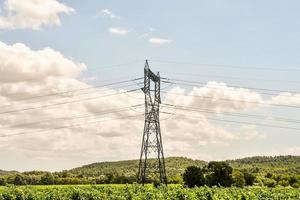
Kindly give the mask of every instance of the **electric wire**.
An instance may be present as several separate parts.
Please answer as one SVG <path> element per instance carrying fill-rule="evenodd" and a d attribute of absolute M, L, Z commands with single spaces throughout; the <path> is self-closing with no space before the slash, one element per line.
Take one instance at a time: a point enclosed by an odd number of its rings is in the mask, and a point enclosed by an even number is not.
<path fill-rule="evenodd" d="M 55 106 L 68 104 L 72 103 L 76 103 L 84 101 L 88 101 L 105 97 L 113 96 L 127 93 L 134 92 L 139 90 L 141 89 L 131 89 L 133 90 L 128 90 L 123 92 L 119 92 L 111 94 L 104 95 L 100 96 L 93 97 L 82 99 L 78 99 L 71 101 L 66 102 L 62 102 L 46 105 L 45 105 L 34 107 L 27 108 L 21 109 L 12 110 L 8 111 L 0 112 L 0 115 L 4 114 L 8 114 L 20 112 L 31 110 L 39 109 L 44 108 L 53 107 Z"/>
<path fill-rule="evenodd" d="M 214 64 L 194 63 L 178 61 L 160 60 L 151 60 L 153 59 L 149 60 L 148 61 L 156 63 L 164 63 L 180 65 L 185 65 L 196 66 L 205 67 L 209 66 L 210 67 L 225 68 L 229 68 L 245 70 L 262 70 L 279 71 L 300 71 L 300 68 L 290 68 L 282 69 L 266 67 L 254 67 L 250 66 L 246 68 L 241 66 L 233 65 L 228 65 Z"/>
<path fill-rule="evenodd" d="M 266 127 L 275 128 L 286 129 L 295 130 L 299 131 L 300 129 L 300 128 L 293 127 L 281 126 L 268 124 L 260 123 L 256 123 L 240 121 L 230 120 L 220 119 L 209 117 L 205 117 L 205 118 L 210 120 L 224 122 L 233 123 L 242 124 L 258 126 L 262 126 Z M 204 119 L 201 116 L 191 115 L 183 113 L 178 114 L 174 113 L 174 115 L 178 116 L 182 116 L 182 115 L 184 116 L 196 118 L 199 118 Z"/>
<path fill-rule="evenodd" d="M 207 109 L 203 109 L 198 107 L 183 106 L 171 104 L 164 103 L 163 105 L 170 107 L 171 107 L 174 109 L 182 110 L 187 111 L 191 111 L 204 113 L 213 114 L 218 114 L 230 116 L 243 117 L 247 118 L 262 119 L 276 121 L 292 123 L 300 123 L 300 120 L 294 119 L 285 118 L 277 117 L 272 117 L 264 115 L 246 114 L 239 113 L 235 113 L 223 111 L 218 111 Z"/>
<path fill-rule="evenodd" d="M 117 68 L 119 68 L 125 66 L 126 66 L 137 63 L 143 61 L 141 60 L 134 60 L 134 61 L 118 64 L 111 65 L 107 65 L 103 67 L 97 68 L 90 68 L 85 71 L 81 71 L 82 75 L 83 74 L 86 72 L 99 71 L 103 70 L 104 71 L 111 70 L 109 69 L 113 70 Z M 55 77 L 57 76 L 52 76 L 42 77 L 36 76 L 33 78 L 29 78 L 20 80 L 17 82 L 23 82 L 36 81 L 51 77 Z"/>
<path fill-rule="evenodd" d="M 189 96 L 198 98 L 214 100 L 227 101 L 233 102 L 232 101 L 247 103 L 251 104 L 262 105 L 275 106 L 280 107 L 295 108 L 300 109 L 300 106 L 292 105 L 282 104 L 268 103 L 264 102 L 260 102 L 248 101 L 239 99 L 227 98 L 216 98 L 212 96 L 196 95 L 185 94 L 170 92 L 164 91 L 160 91 L 163 93 L 164 93 L 177 96 Z"/>
<path fill-rule="evenodd" d="M 96 116 L 109 114 L 118 113 L 129 110 L 131 110 L 136 107 L 142 106 L 144 104 L 137 104 L 131 106 L 114 109 L 105 110 L 97 112 L 94 112 L 93 115 L 89 114 L 83 115 L 75 115 L 67 117 L 63 117 L 47 119 L 39 121 L 26 123 L 15 124 L 7 126 L 4 126 L 0 127 L 0 129 L 15 128 L 21 127 L 25 127 L 31 125 L 35 125 L 42 124 L 46 122 L 58 121 L 64 120 L 61 122 L 64 122 L 68 120 L 78 119 L 92 117 Z"/>
<path fill-rule="evenodd" d="M 114 120 L 127 119 L 137 117 L 142 115 L 131 115 L 129 116 L 125 116 L 117 118 L 113 118 L 105 120 L 101 120 L 88 122 L 81 123 L 73 125 L 64 126 L 60 126 L 52 128 L 44 129 L 36 131 L 32 131 L 16 133 L 12 134 L 6 134 L 0 135 L 0 138 L 2 138 L 16 136 L 31 134 L 45 132 L 53 130 L 56 130 L 70 128 L 77 127 L 83 125 L 95 123 L 110 121 Z"/>
<path fill-rule="evenodd" d="M 54 99 L 49 99 L 34 101 L 32 101 L 24 103 L 9 105 L 4 106 L 0 106 L 0 108 L 4 108 L 5 109 L 12 107 L 21 106 L 37 103 L 52 101 L 53 103 L 56 100 L 64 100 L 72 98 L 76 96 L 76 97 L 85 95 L 89 95 L 94 93 L 101 92 L 101 91 L 107 89 L 105 88 L 98 90 L 100 89 L 85 92 L 77 94 L 71 94 L 71 96 L 59 96 L 58 98 Z M 133 86 L 136 84 L 125 84 L 127 85 L 123 85 L 115 87 L 111 87 L 108 89 L 117 89 L 127 87 Z"/>
<path fill-rule="evenodd" d="M 18 101 L 22 101 L 31 100 L 33 99 L 46 97 L 53 96 L 61 95 L 70 93 L 75 92 L 86 90 L 98 88 L 103 87 L 107 87 L 109 86 L 121 84 L 131 82 L 134 80 L 139 80 L 144 78 L 135 78 L 133 79 L 127 80 L 115 82 L 106 84 L 98 85 L 87 87 L 77 89 L 62 91 L 64 92 L 59 92 L 53 93 L 42 95 L 34 96 L 26 98 L 17 99 Z"/>
<path fill-rule="evenodd" d="M 195 81 L 191 81 L 180 79 L 165 78 L 170 80 L 172 81 L 162 81 L 164 82 L 176 84 L 180 84 L 192 86 L 205 86 L 209 88 L 225 89 L 226 88 L 221 88 L 209 86 L 206 86 L 207 83 L 203 82 Z M 249 87 L 241 86 L 226 84 L 226 86 L 234 88 L 236 88 L 240 89 L 240 88 L 252 90 L 265 91 L 271 92 L 286 93 L 296 94 L 300 94 L 300 92 L 298 91 L 293 91 L 281 90 L 269 89 L 253 87 Z M 262 94 L 271 95 L 276 95 L 274 94 L 266 93 L 262 93 Z M 285 96 L 287 96 L 286 94 Z"/>
<path fill-rule="evenodd" d="M 279 82 L 296 83 L 300 83 L 300 81 L 296 80 L 286 80 L 280 79 L 274 80 L 276 79 L 271 79 L 253 78 L 245 78 L 247 77 L 240 78 L 242 77 L 227 76 L 221 75 L 209 74 L 201 72 L 201 74 L 193 73 L 194 74 L 179 72 L 163 71 L 159 71 L 162 72 L 164 74 L 171 74 L 184 76 L 188 76 L 199 77 L 203 78 L 202 76 L 206 77 L 223 78 L 233 80 L 241 80 L 246 81 L 244 80 L 253 81 L 257 81 L 270 82 L 274 82 L 281 83 Z"/>

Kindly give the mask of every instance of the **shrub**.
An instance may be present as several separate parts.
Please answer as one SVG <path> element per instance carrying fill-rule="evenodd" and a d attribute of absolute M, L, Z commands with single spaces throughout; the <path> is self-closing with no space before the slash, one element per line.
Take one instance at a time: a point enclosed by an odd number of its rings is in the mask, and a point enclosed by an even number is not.
<path fill-rule="evenodd" d="M 6 180 L 2 177 L 0 177 L 0 186 L 4 186 L 6 184 Z"/>
<path fill-rule="evenodd" d="M 245 186 L 245 181 L 246 183 L 244 176 L 244 174 L 242 172 L 238 171 L 234 171 L 232 175 L 234 184 L 234 186 L 241 187 Z"/>
<path fill-rule="evenodd" d="M 205 180 L 202 169 L 200 167 L 194 166 L 188 166 L 183 175 L 183 180 L 185 185 L 191 188 L 192 187 L 199 186 L 203 186 L 205 184 Z"/>
<path fill-rule="evenodd" d="M 275 180 L 268 178 L 267 178 L 263 180 L 264 185 L 268 187 L 275 187 L 277 183 Z"/>
<path fill-rule="evenodd" d="M 254 174 L 253 176 L 253 174 L 246 171 L 243 172 L 245 181 L 245 185 L 250 186 L 252 186 L 253 185 L 256 178 Z"/>
<path fill-rule="evenodd" d="M 207 178 L 208 184 L 211 186 L 218 186 L 229 187 L 231 186 L 233 182 L 232 177 L 232 172 L 233 170 L 231 166 L 229 166 L 229 164 L 225 162 L 220 162 L 212 161 L 211 163 L 210 161 L 207 167 L 207 171 L 208 175 L 206 176 Z"/>

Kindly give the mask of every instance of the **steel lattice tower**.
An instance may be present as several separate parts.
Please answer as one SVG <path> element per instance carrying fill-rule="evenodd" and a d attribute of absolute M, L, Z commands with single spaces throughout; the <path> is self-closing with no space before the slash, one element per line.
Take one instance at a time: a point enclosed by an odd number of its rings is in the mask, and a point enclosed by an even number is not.
<path fill-rule="evenodd" d="M 166 174 L 164 157 L 162 141 L 159 118 L 159 107 L 161 102 L 160 93 L 160 77 L 159 73 L 155 74 L 150 70 L 149 65 L 147 59 L 145 63 L 144 74 L 144 86 L 142 89 L 145 95 L 145 122 L 142 143 L 140 158 L 138 174 L 138 182 L 143 184 L 149 181 L 149 175 L 155 176 L 152 178 L 159 178 L 160 182 L 167 184 L 167 178 Z M 150 83 L 154 82 L 154 89 L 151 89 Z M 149 158 L 154 158 L 150 163 Z M 160 177 L 154 177 L 159 176 Z"/>

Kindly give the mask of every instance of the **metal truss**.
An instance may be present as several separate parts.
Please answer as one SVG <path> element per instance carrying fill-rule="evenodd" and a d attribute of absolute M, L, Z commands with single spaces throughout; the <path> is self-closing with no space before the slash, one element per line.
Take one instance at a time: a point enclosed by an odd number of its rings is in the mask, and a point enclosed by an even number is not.
<path fill-rule="evenodd" d="M 155 74 L 150 70 L 149 65 L 147 59 L 145 63 L 144 74 L 144 86 L 142 89 L 145 95 L 145 122 L 142 143 L 139 165 L 138 174 L 138 182 L 143 184 L 149 182 L 150 180 L 157 179 L 162 183 L 167 184 L 167 178 L 166 174 L 164 156 L 160 126 L 159 115 L 159 107 L 161 103 L 160 90 L 160 77 L 159 73 Z M 154 89 L 152 89 L 150 83 L 154 83 Z M 152 158 L 150 163 L 149 158 Z"/>

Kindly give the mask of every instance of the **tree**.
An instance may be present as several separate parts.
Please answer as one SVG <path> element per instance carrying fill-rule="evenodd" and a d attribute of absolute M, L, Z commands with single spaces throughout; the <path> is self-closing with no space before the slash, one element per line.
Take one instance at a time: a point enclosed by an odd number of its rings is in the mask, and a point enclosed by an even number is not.
<path fill-rule="evenodd" d="M 297 179 L 295 176 L 290 176 L 292 177 L 289 177 L 288 181 L 291 186 L 299 181 Z"/>
<path fill-rule="evenodd" d="M 106 178 L 105 183 L 110 184 L 108 183 L 113 183 L 113 181 L 114 177 L 115 177 L 113 173 L 110 172 L 110 173 L 105 174 Z"/>
<path fill-rule="evenodd" d="M 245 181 L 246 183 L 244 176 L 245 175 L 241 172 L 237 170 L 232 173 L 232 174 L 234 185 L 235 186 L 240 187 L 244 187 L 245 185 Z"/>
<path fill-rule="evenodd" d="M 23 176 L 21 174 L 17 174 L 14 179 L 13 184 L 16 185 L 25 185 L 26 183 Z"/>
<path fill-rule="evenodd" d="M 4 186 L 6 184 L 6 180 L 2 177 L 0 177 L 0 186 Z"/>
<path fill-rule="evenodd" d="M 250 186 L 252 186 L 253 185 L 256 178 L 254 174 L 253 176 L 253 174 L 248 172 L 249 171 L 243 171 L 243 173 L 245 181 L 245 185 Z"/>
<path fill-rule="evenodd" d="M 267 178 L 272 178 L 273 174 L 268 172 L 265 176 Z"/>
<path fill-rule="evenodd" d="M 233 170 L 231 166 L 225 162 L 221 162 L 213 161 L 211 163 L 210 161 L 207 167 L 207 176 L 206 176 L 208 184 L 211 186 L 220 186 L 229 187 L 231 186 L 233 182 L 232 177 L 232 172 Z"/>
<path fill-rule="evenodd" d="M 291 186 L 294 188 L 300 188 L 300 184 L 299 183 L 295 183 Z"/>
<path fill-rule="evenodd" d="M 66 178 L 70 176 L 69 172 L 67 170 L 63 170 L 60 174 L 60 175 L 62 178 Z"/>
<path fill-rule="evenodd" d="M 280 185 L 284 187 L 285 187 L 289 186 L 289 182 L 286 180 L 280 180 L 278 183 L 278 185 Z"/>
<path fill-rule="evenodd" d="M 274 179 L 269 178 L 265 178 L 263 181 L 264 185 L 268 187 L 275 187 L 277 183 Z"/>
<path fill-rule="evenodd" d="M 48 172 L 44 174 L 41 178 L 41 184 L 46 185 L 53 185 L 54 183 L 54 175 L 53 177 L 52 173 Z"/>
<path fill-rule="evenodd" d="M 195 166 L 190 166 L 188 167 L 187 167 L 183 175 L 183 180 L 185 185 L 191 188 L 192 187 L 199 186 L 203 186 L 205 183 L 205 179 L 203 174 L 203 170 L 199 167 Z"/>
<path fill-rule="evenodd" d="M 180 174 L 176 174 L 175 176 L 169 178 L 168 182 L 172 184 L 182 184 L 183 183 L 183 179 L 181 175 Z"/>

